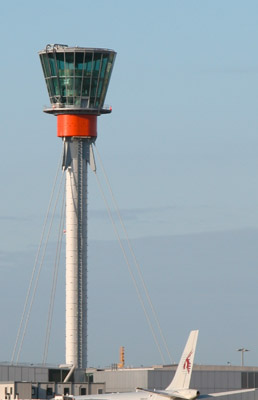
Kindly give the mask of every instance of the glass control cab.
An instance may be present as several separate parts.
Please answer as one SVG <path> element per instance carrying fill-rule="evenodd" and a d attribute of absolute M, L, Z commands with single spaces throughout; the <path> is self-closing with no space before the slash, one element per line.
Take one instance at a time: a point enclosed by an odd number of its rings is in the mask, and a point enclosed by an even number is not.
<path fill-rule="evenodd" d="M 93 48 L 69 47 L 66 45 L 47 45 L 45 50 L 40 51 L 39 54 L 48 91 L 51 107 L 44 110 L 45 112 L 57 114 L 62 113 L 73 112 L 87 114 L 99 114 L 111 112 L 111 108 L 104 107 L 104 103 L 112 71 L 116 55 L 113 50 Z"/>

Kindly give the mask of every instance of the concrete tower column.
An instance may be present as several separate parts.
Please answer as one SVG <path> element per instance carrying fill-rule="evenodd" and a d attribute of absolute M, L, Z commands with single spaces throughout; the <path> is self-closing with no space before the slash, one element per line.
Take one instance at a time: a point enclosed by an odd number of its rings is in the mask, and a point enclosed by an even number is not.
<path fill-rule="evenodd" d="M 76 139 L 74 138 L 70 144 L 71 164 L 66 170 L 66 363 L 75 365 L 81 368 L 87 366 L 87 162 L 89 151 L 89 140 L 85 139 Z"/>

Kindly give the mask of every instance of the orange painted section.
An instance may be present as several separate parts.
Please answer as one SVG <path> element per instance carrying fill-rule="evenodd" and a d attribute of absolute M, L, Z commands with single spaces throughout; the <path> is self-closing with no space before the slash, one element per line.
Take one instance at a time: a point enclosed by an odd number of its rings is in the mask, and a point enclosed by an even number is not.
<path fill-rule="evenodd" d="M 57 137 L 72 137 L 77 136 L 97 137 L 97 115 L 87 115 L 65 114 L 58 114 L 57 117 Z"/>

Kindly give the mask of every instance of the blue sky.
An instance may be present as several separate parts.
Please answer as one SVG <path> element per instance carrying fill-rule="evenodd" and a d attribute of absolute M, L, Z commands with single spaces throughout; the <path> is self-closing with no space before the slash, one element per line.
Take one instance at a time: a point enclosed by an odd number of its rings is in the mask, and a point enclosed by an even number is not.
<path fill-rule="evenodd" d="M 256 293 L 258 259 L 256 249 L 258 225 L 257 203 L 258 199 L 257 170 L 258 127 L 257 106 L 258 71 L 257 39 L 258 35 L 258 1 L 163 0 L 159 2 L 147 0 L 124 2 L 118 0 L 98 1 L 79 0 L 72 6 L 70 1 L 41 2 L 15 1 L 2 3 L 0 17 L 1 51 L 1 152 L 2 188 L 0 215 L 0 264 L 3 286 L 1 311 L 12 327 L 0 332 L 1 343 L 7 343 L 0 357 L 4 361 L 10 358 L 20 315 L 33 264 L 54 177 L 62 149 L 61 140 L 56 137 L 55 117 L 44 114 L 42 110 L 49 102 L 37 52 L 51 42 L 90 47 L 105 47 L 117 50 L 117 58 L 106 100 L 113 108 L 113 114 L 99 117 L 97 147 L 106 169 L 130 237 L 133 241 L 174 358 L 179 355 L 189 330 L 201 327 L 199 362 L 206 364 L 231 362 L 237 364 L 241 358 L 234 348 L 245 346 L 252 350 L 246 357 L 246 363 L 257 365 L 258 355 L 256 311 L 258 299 Z M 114 234 L 94 177 L 89 175 L 89 246 L 90 277 L 96 286 L 90 285 L 89 364 L 102 366 L 114 362 L 120 345 L 126 343 L 129 364 L 161 363 L 141 313 L 136 318 L 137 300 L 129 298 L 133 291 L 129 276 L 117 251 Z M 120 336 L 111 332 L 118 332 L 124 317 L 122 309 L 109 313 L 101 301 L 117 290 L 115 280 L 118 264 L 124 270 L 121 281 L 131 307 L 128 313 L 128 329 Z M 22 356 L 25 361 L 41 361 L 41 350 L 30 345 L 39 333 L 37 324 L 32 322 Z M 50 362 L 63 362 L 64 333 L 56 328 L 52 333 Z M 63 281 L 61 268 L 56 310 L 56 320 L 63 328 Z M 181 313 L 177 312 L 177 303 L 184 278 L 190 273 L 191 279 L 187 284 L 189 301 L 181 305 Z M 42 275 L 42 295 L 34 312 L 36 320 L 44 295 L 44 288 L 49 285 L 50 265 Z M 99 284 L 106 259 L 115 261 L 109 266 L 110 286 Z M 110 338 L 106 344 L 100 323 L 103 319 Z M 55 252 L 54 238 L 48 253 Z M 200 310 L 200 304 L 207 304 L 207 311 Z M 103 259 L 98 259 L 96 252 L 103 252 Z M 218 244 L 217 250 L 210 246 L 213 241 Z M 217 252 L 219 266 L 213 263 Z M 116 297 L 110 297 L 110 304 L 116 303 Z M 144 355 L 138 352 L 144 342 Z M 221 272 L 214 281 L 214 270 Z M 157 252 L 149 257 L 150 247 Z M 137 320 L 130 322 L 131 312 Z M 186 261 L 183 256 L 186 252 L 190 256 Z M 195 323 L 188 315 L 190 309 Z M 208 347 L 212 340 L 212 352 Z"/>

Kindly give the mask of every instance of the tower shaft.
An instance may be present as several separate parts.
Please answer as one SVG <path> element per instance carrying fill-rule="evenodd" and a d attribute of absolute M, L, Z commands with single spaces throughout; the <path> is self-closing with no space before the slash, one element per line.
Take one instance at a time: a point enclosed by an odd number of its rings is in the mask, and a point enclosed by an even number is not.
<path fill-rule="evenodd" d="M 66 170 L 66 363 L 74 365 L 80 368 L 86 368 L 87 364 L 87 160 L 89 160 L 89 152 L 90 140 L 83 138 L 75 138 L 68 144 L 70 156 L 70 165 Z"/>

